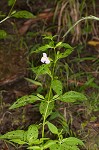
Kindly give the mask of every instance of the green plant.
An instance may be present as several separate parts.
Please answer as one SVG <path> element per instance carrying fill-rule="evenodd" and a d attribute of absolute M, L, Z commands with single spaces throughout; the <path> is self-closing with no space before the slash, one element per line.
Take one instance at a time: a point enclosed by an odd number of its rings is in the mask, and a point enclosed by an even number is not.
<path fill-rule="evenodd" d="M 30 149 L 36 150 L 36 149 L 40 150 L 47 149 L 49 148 L 50 150 L 57 149 L 61 150 L 65 149 L 70 150 L 74 149 L 77 150 L 79 149 L 78 145 L 84 145 L 82 141 L 74 137 L 71 137 L 65 138 L 63 134 L 63 130 L 58 129 L 55 125 L 50 122 L 49 123 L 48 117 L 52 115 L 52 113 L 55 108 L 55 104 L 57 104 L 57 101 L 60 101 L 68 103 L 73 103 L 73 102 L 86 100 L 86 97 L 81 93 L 74 91 L 70 91 L 63 94 L 64 89 L 61 81 L 57 75 L 56 66 L 57 66 L 57 62 L 64 58 L 68 56 L 72 53 L 73 49 L 69 44 L 61 42 L 55 43 L 54 38 L 56 37 L 54 36 L 45 36 L 44 39 L 48 40 L 48 43 L 43 46 L 38 47 L 36 50 L 32 49 L 30 53 L 40 53 L 44 52 L 42 58 L 41 59 L 42 65 L 36 67 L 32 66 L 31 70 L 35 73 L 35 80 L 27 79 L 28 80 L 34 84 L 38 86 L 45 87 L 46 83 L 47 87 L 46 90 L 43 96 L 40 92 L 34 95 L 33 94 L 24 96 L 18 99 L 10 108 L 11 109 L 15 109 L 26 105 L 30 103 L 32 104 L 36 102 L 37 100 L 39 103 L 39 110 L 42 116 L 42 120 L 43 120 L 40 124 L 36 125 L 37 124 L 30 125 L 26 131 L 22 130 L 17 130 L 9 132 L 3 135 L 0 135 L 0 139 L 6 139 L 10 141 L 10 142 L 17 143 L 21 145 L 26 144 L 29 150 Z M 12 6 L 10 11 L 6 17 L 2 20 L 1 19 L 0 24 L 11 17 L 22 18 L 30 18 L 35 17 L 31 13 L 24 10 L 22 11 L 17 11 L 19 12 L 13 11 L 13 10 L 16 0 L 9 0 L 8 2 L 9 6 Z M 80 22 L 87 19 L 92 19 L 99 20 L 99 18 L 98 18 L 94 16 L 89 16 L 87 17 L 81 18 L 80 20 L 76 21 L 76 22 L 73 26 L 69 27 L 69 29 L 64 36 L 65 36 Z M 52 134 L 55 140 L 51 139 L 48 135 L 48 138 L 45 130 L 46 126 Z M 1 38 L 5 38 L 7 33 L 3 30 L 0 31 L 0 36 Z M 53 54 L 51 58 L 48 58 L 46 53 L 45 52 L 48 52 Z M 44 85 L 42 78 L 44 77 L 45 81 Z M 66 66 L 67 71 L 68 70 L 68 66 Z"/>
<path fill-rule="evenodd" d="M 3 135 L 0 135 L 0 139 L 6 140 L 4 139 L 6 139 L 10 141 L 10 142 L 17 143 L 21 145 L 26 144 L 24 145 L 28 145 L 26 149 L 39 150 L 49 149 L 51 150 L 55 149 L 60 150 L 79 150 L 78 144 L 79 145 L 84 146 L 83 142 L 77 138 L 73 137 L 69 137 L 65 138 L 63 134 L 63 130 L 58 129 L 55 125 L 48 120 L 48 117 L 51 116 L 51 115 L 55 108 L 55 104 L 59 101 L 67 103 L 72 103 L 78 101 L 83 101 L 87 99 L 83 94 L 75 91 L 70 91 L 63 93 L 64 90 L 61 81 L 57 75 L 55 69 L 56 71 L 57 62 L 64 58 L 68 56 L 72 53 L 73 49 L 69 44 L 61 42 L 56 43 L 54 39 L 56 37 L 51 35 L 49 36 L 45 36 L 44 39 L 48 40 L 48 43 L 43 46 L 41 46 L 37 49 L 36 50 L 32 49 L 31 53 L 37 53 L 35 54 L 42 53 L 43 51 L 43 56 L 41 59 L 42 65 L 36 67 L 32 66 L 31 70 L 35 73 L 35 80 L 30 79 L 26 79 L 29 81 L 39 86 L 44 86 L 44 84 L 42 80 L 45 75 L 45 84 L 48 83 L 47 89 L 43 96 L 41 93 L 33 94 L 24 96 L 18 99 L 10 108 L 11 109 L 9 110 L 18 108 L 24 106 L 28 104 L 32 104 L 38 101 L 40 114 L 42 115 L 42 123 L 41 121 L 38 125 L 36 124 L 30 125 L 26 131 L 22 130 L 17 130 L 9 132 Z M 53 139 L 52 140 L 49 135 L 48 138 L 45 130 L 46 127 L 53 135 Z M 49 58 L 45 52 L 49 52 L 53 53 L 52 57 Z"/>
<path fill-rule="evenodd" d="M 43 38 L 49 41 L 48 42 L 48 43 L 43 46 L 38 47 L 36 50 L 32 49 L 30 54 L 34 53 L 38 54 L 44 52 L 40 62 L 44 63 L 45 64 L 36 67 L 32 66 L 31 69 L 35 75 L 35 80 L 30 79 L 26 79 L 29 81 L 38 86 L 46 88 L 42 96 L 41 93 L 33 94 L 24 96 L 18 99 L 10 108 L 11 109 L 15 109 L 26 105 L 35 103 L 37 101 L 39 104 L 39 110 L 42 116 L 42 120 L 43 121 L 38 124 L 36 124 L 30 125 L 26 131 L 22 130 L 17 130 L 9 132 L 3 135 L 0 135 L 0 139 L 3 140 L 8 140 L 11 142 L 16 143 L 20 145 L 26 145 L 28 149 L 39 150 L 47 149 L 49 148 L 51 150 L 55 149 L 60 150 L 77 150 L 79 149 L 78 145 L 84 146 L 82 145 L 84 145 L 82 141 L 74 137 L 69 137 L 65 138 L 63 129 L 62 128 L 58 128 L 53 124 L 49 118 L 52 114 L 53 116 L 53 111 L 55 111 L 55 104 L 58 105 L 57 102 L 59 101 L 67 103 L 73 103 L 77 101 L 81 101 L 86 100 L 86 97 L 81 93 L 73 91 L 71 91 L 64 93 L 64 89 L 62 84 L 61 79 L 57 74 L 59 67 L 57 67 L 57 66 L 57 62 L 64 58 L 68 56 L 72 53 L 73 49 L 69 44 L 61 42 L 55 43 L 54 38 L 56 37 L 48 36 Z M 32 18 L 33 16 L 34 15 L 26 11 L 18 11 L 20 12 L 13 11 L 13 8 L 16 0 L 9 0 L 8 2 L 9 6 L 12 6 L 10 11 L 7 16 L 2 20 L 0 22 L 1 23 L 5 21 L 11 17 L 22 18 Z M 69 29 L 64 36 L 65 38 L 69 32 L 74 33 L 72 30 L 78 23 L 84 20 L 91 19 L 99 20 L 99 18 L 98 18 L 94 16 L 89 16 L 82 18 L 79 20 L 74 20 L 76 23 L 72 26 L 70 23 Z M 4 30 L 0 30 L 0 38 L 5 38 L 7 34 Z M 68 71 L 67 77 L 68 79 L 69 69 L 68 64 L 65 65 L 67 73 Z M 48 134 L 48 130 L 49 130 L 53 136 L 52 140 Z M 66 125 L 64 120 L 60 120 L 62 126 L 63 125 L 67 126 Z M 52 52 L 51 58 L 48 58 L 46 53 L 51 54 Z M 88 85 L 90 84 L 87 82 L 84 88 Z M 92 86 L 96 86 L 94 85 L 90 82 Z M 46 127 L 47 129 L 47 134 L 46 131 Z M 97 104 L 97 100 L 96 98 L 96 102 Z M 93 78 L 92 80 L 89 81 L 93 81 Z M 41 90 L 36 90 L 39 91 Z"/>

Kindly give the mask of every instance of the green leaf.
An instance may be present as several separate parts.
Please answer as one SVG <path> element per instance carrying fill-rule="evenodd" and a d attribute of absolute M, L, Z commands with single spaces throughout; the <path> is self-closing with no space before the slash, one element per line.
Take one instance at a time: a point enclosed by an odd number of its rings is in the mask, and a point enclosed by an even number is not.
<path fill-rule="evenodd" d="M 23 141 L 27 142 L 27 131 L 25 131 L 24 134 Z"/>
<path fill-rule="evenodd" d="M 54 44 L 55 45 L 54 41 L 51 41 L 48 43 L 51 48 L 54 49 L 55 48 Z"/>
<path fill-rule="evenodd" d="M 28 78 L 25 78 L 26 80 L 38 86 L 42 86 L 43 85 L 39 82 Z"/>
<path fill-rule="evenodd" d="M 8 6 L 12 6 L 15 2 L 17 0 L 8 0 Z"/>
<path fill-rule="evenodd" d="M 44 141 L 51 139 L 49 138 L 40 138 L 40 140 L 43 144 Z"/>
<path fill-rule="evenodd" d="M 26 149 L 36 150 L 40 150 L 42 149 L 38 146 L 31 146 Z"/>
<path fill-rule="evenodd" d="M 42 101 L 40 104 L 40 105 L 39 109 L 41 114 L 44 116 L 46 116 L 46 118 L 51 114 L 54 107 L 54 102 L 48 102 Z"/>
<path fill-rule="evenodd" d="M 61 150 L 63 149 L 60 149 L 60 145 L 58 144 L 54 144 L 50 146 L 50 150 Z"/>
<path fill-rule="evenodd" d="M 44 142 L 45 143 L 44 141 L 49 140 L 49 138 L 42 138 L 38 139 L 37 138 L 34 142 L 33 140 L 33 144 L 38 145 L 39 145 Z"/>
<path fill-rule="evenodd" d="M 70 148 L 72 147 L 69 147 L 64 143 L 59 144 L 61 143 L 56 143 L 58 144 L 54 144 L 50 146 L 50 150 L 72 150 Z"/>
<path fill-rule="evenodd" d="M 37 97 L 41 98 L 39 99 L 44 99 L 44 96 L 40 94 L 37 94 Z"/>
<path fill-rule="evenodd" d="M 52 89 L 57 93 L 55 94 L 61 95 L 62 93 L 62 84 L 60 80 L 53 80 L 51 84 Z"/>
<path fill-rule="evenodd" d="M 51 36 L 53 35 L 42 35 L 44 36 L 43 39 L 47 39 L 51 41 L 53 41 L 56 36 L 57 38 L 57 35 Z"/>
<path fill-rule="evenodd" d="M 62 43 L 58 46 L 63 47 L 66 49 L 74 49 L 67 43 Z"/>
<path fill-rule="evenodd" d="M 62 44 L 62 42 L 58 42 L 55 47 L 56 48 L 61 46 Z"/>
<path fill-rule="evenodd" d="M 47 149 L 53 145 L 56 144 L 57 140 L 49 140 L 44 144 L 43 149 Z"/>
<path fill-rule="evenodd" d="M 68 137 L 70 138 L 66 138 L 61 141 L 61 142 L 62 143 L 58 142 L 57 143 L 50 146 L 50 150 L 80 150 L 78 146 L 79 145 L 84 146 L 84 143 L 80 140 L 74 137 Z"/>
<path fill-rule="evenodd" d="M 55 119 L 59 117 L 60 115 L 58 111 L 54 111 L 56 112 L 52 112 L 50 117 L 49 118 L 50 121 Z"/>
<path fill-rule="evenodd" d="M 50 48 L 51 48 L 53 47 L 47 44 L 45 45 L 40 47 L 35 51 L 32 52 L 37 53 L 45 51 L 49 49 Z M 32 50 L 31 49 L 31 51 L 32 51 Z"/>
<path fill-rule="evenodd" d="M 30 125 L 27 132 L 27 140 L 29 143 L 29 145 L 33 144 L 33 140 L 34 142 L 38 137 L 38 129 L 36 125 Z"/>
<path fill-rule="evenodd" d="M 25 132 L 24 130 L 14 130 L 16 131 L 12 131 L 5 134 L 4 135 L 0 135 L 0 139 L 8 139 L 12 140 L 15 139 L 19 139 L 23 141 L 24 140 L 24 136 Z"/>
<path fill-rule="evenodd" d="M 71 146 L 75 145 L 79 145 L 84 146 L 84 143 L 79 139 L 74 137 L 71 137 L 63 139 L 63 143 L 64 141 L 67 145 L 71 145 Z"/>
<path fill-rule="evenodd" d="M 57 127 L 48 121 L 47 120 L 47 124 L 50 131 L 54 134 L 58 134 L 58 130 Z"/>
<path fill-rule="evenodd" d="M 49 68 L 49 64 L 47 65 L 48 64 L 44 64 L 38 67 L 33 67 L 32 70 L 36 75 L 36 80 L 40 75 L 47 74 L 52 78 L 51 72 Z"/>
<path fill-rule="evenodd" d="M 65 52 L 61 53 L 58 51 L 56 57 L 56 61 L 60 59 L 64 58 L 68 56 L 72 53 L 73 49 L 67 49 Z"/>
<path fill-rule="evenodd" d="M 36 96 L 32 95 L 27 95 L 25 96 L 24 96 L 18 99 L 9 109 L 13 109 L 21 107 L 31 103 L 33 103 L 38 100 L 40 100 L 40 98 Z"/>
<path fill-rule="evenodd" d="M 72 144 L 70 145 L 66 144 L 68 143 L 62 142 L 64 143 L 60 143 L 54 144 L 50 146 L 50 150 L 80 150 L 78 147 L 78 146 Z"/>
<path fill-rule="evenodd" d="M 12 15 L 13 17 L 18 18 L 28 18 L 26 19 L 31 18 L 35 18 L 35 16 L 31 13 L 25 10 L 21 10 L 23 11 L 19 11 Z"/>
<path fill-rule="evenodd" d="M 83 146 L 84 146 L 84 144 L 81 140 L 74 137 L 68 137 L 70 138 L 66 138 L 62 140 L 63 144 L 67 145 L 68 146 L 67 150 L 69 150 L 70 147 L 70 150 L 80 150 L 78 146 L 78 145 Z"/>
<path fill-rule="evenodd" d="M 32 140 L 30 145 L 34 144 L 33 145 L 39 144 L 38 145 L 42 143 L 39 139 L 35 139 L 37 140 Z"/>
<path fill-rule="evenodd" d="M 45 141 L 50 139 L 48 138 L 41 138 L 39 139 L 33 140 L 31 144 L 38 145 L 39 145 Z"/>
<path fill-rule="evenodd" d="M 0 39 L 3 39 L 7 37 L 7 35 L 6 31 L 2 30 L 0 30 Z"/>
<path fill-rule="evenodd" d="M 22 145 L 25 144 L 27 144 L 27 143 L 19 139 L 13 139 L 9 141 Z"/>
<path fill-rule="evenodd" d="M 80 101 L 87 100 L 86 96 L 84 94 L 74 91 L 68 91 L 70 92 L 66 92 L 64 95 L 60 96 L 60 101 L 67 102 L 74 102 L 79 100 Z"/>
<path fill-rule="evenodd" d="M 55 100 L 59 99 L 59 95 L 54 95 L 53 98 L 53 100 Z"/>

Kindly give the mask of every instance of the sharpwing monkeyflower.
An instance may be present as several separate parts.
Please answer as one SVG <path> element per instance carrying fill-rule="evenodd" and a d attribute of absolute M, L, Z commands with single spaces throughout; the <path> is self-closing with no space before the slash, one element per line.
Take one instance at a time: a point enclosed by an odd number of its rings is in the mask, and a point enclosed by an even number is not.
<path fill-rule="evenodd" d="M 48 58 L 46 53 L 43 53 L 43 57 L 41 58 L 41 62 L 47 64 L 51 63 L 50 62 L 49 58 Z"/>

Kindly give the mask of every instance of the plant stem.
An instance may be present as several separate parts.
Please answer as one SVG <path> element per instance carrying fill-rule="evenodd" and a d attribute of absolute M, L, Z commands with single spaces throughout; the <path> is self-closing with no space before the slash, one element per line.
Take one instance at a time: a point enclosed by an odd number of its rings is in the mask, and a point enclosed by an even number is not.
<path fill-rule="evenodd" d="M 14 6 L 16 2 L 16 0 L 13 2 L 15 3 L 13 3 L 11 8 L 8 14 L 8 16 L 11 16 L 11 14 L 13 10 Z"/>
<path fill-rule="evenodd" d="M 46 123 L 47 113 L 50 102 L 51 90 L 51 86 L 50 84 L 50 88 L 48 96 L 47 106 L 45 111 L 43 123 L 42 132 L 42 138 L 44 138 L 44 128 Z M 52 80 L 51 79 L 51 81 L 52 81 Z"/>
<path fill-rule="evenodd" d="M 83 17 L 79 20 L 72 26 L 71 26 L 67 32 L 65 33 L 63 37 L 67 36 L 68 33 L 80 22 L 84 20 L 93 19 L 91 20 L 95 19 L 93 20 L 99 20 L 99 18 L 94 16 L 90 15 L 91 16 Z"/>
<path fill-rule="evenodd" d="M 10 16 L 7 16 L 7 17 L 0 21 L 0 24 L 10 18 Z"/>
<path fill-rule="evenodd" d="M 46 122 L 47 110 L 48 110 L 49 102 L 47 104 L 46 110 L 44 116 L 43 124 L 42 131 L 42 138 L 44 138 L 44 129 Z"/>
<path fill-rule="evenodd" d="M 44 138 L 44 128 L 46 123 L 47 113 L 50 102 L 51 97 L 51 93 L 52 87 L 51 89 L 51 85 L 50 83 L 50 87 L 48 95 L 47 107 L 46 108 L 43 121 L 42 134 L 42 138 Z M 53 78 L 51 78 L 51 83 L 52 81 L 54 77 L 54 73 L 56 62 L 54 62 L 54 65 L 52 71 L 52 76 Z M 55 49 L 54 50 L 55 52 Z"/>
<path fill-rule="evenodd" d="M 8 14 L 4 19 L 0 21 L 0 24 L 5 21 L 11 17 L 11 14 L 15 4 L 16 0 L 15 0 Z"/>

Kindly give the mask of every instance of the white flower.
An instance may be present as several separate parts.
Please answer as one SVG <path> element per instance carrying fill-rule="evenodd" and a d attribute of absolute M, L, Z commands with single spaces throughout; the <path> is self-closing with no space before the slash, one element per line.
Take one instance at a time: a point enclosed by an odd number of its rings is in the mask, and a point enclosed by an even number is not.
<path fill-rule="evenodd" d="M 50 62 L 49 58 L 48 58 L 46 53 L 43 53 L 43 57 L 41 58 L 41 62 L 47 64 L 51 63 Z"/>

